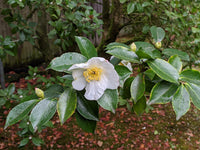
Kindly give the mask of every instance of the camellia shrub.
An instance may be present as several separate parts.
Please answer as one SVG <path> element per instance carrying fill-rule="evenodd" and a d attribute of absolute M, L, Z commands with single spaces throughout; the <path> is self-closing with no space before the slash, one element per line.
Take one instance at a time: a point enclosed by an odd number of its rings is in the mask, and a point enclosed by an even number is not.
<path fill-rule="evenodd" d="M 113 57 L 109 60 L 97 56 L 97 50 L 90 41 L 84 37 L 76 36 L 75 38 L 81 53 L 70 52 L 65 53 L 60 56 L 53 59 L 49 64 L 48 69 L 52 69 L 56 71 L 67 73 L 62 78 L 68 81 L 67 84 L 54 84 L 44 91 L 37 88 L 35 90 L 38 98 L 25 101 L 14 107 L 9 113 L 6 120 L 5 129 L 25 118 L 31 128 L 31 132 L 35 133 L 42 130 L 50 121 L 57 111 L 62 126 L 74 113 L 78 124 L 83 130 L 94 133 L 97 121 L 99 121 L 99 106 L 114 113 L 118 105 L 119 101 L 126 100 L 130 107 L 137 115 L 141 115 L 150 105 L 159 104 L 171 103 L 176 114 L 177 121 L 189 110 L 191 101 L 199 110 L 200 106 L 200 72 L 190 69 L 182 70 L 183 64 L 190 60 L 188 54 L 179 50 L 167 48 L 162 48 L 162 41 L 166 35 L 162 28 L 153 26 L 150 30 L 152 36 L 152 40 L 155 44 L 139 41 L 135 42 L 130 45 L 115 42 L 108 44 L 105 51 Z M 26 140 L 22 141 L 21 145 L 25 145 L 30 138 L 26 137 Z"/>

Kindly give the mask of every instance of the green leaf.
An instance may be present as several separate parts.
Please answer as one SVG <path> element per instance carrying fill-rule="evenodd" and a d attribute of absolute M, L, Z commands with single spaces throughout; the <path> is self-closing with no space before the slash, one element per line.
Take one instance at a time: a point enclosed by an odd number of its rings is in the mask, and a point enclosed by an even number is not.
<path fill-rule="evenodd" d="M 178 78 L 179 80 L 179 74 L 177 70 L 170 64 L 164 60 L 158 58 L 156 59 L 148 62 L 149 67 L 161 78 L 167 81 L 174 83 L 179 84 Z"/>
<path fill-rule="evenodd" d="M 57 101 L 54 100 L 44 99 L 42 100 L 35 106 L 31 112 L 29 119 L 31 122 L 34 129 L 35 130 L 37 130 L 38 127 L 40 127 L 47 122 L 52 118 L 56 111 L 56 107 Z"/>
<path fill-rule="evenodd" d="M 136 52 L 130 51 L 129 50 L 127 47 L 119 46 L 117 47 L 116 47 L 112 49 L 107 51 L 106 53 L 107 53 L 114 56 L 114 57 L 124 60 L 135 63 L 139 63 L 139 60 L 136 54 L 134 53 Z"/>
<path fill-rule="evenodd" d="M 180 75 L 180 78 L 178 78 L 182 81 L 192 83 L 200 86 L 200 72 L 195 70 L 189 69 L 182 71 Z"/>
<path fill-rule="evenodd" d="M 131 3 L 128 3 L 127 8 L 127 14 L 132 14 L 130 13 L 134 12 L 135 8 L 135 4 L 133 2 L 129 2 Z"/>
<path fill-rule="evenodd" d="M 182 68 L 182 62 L 179 56 L 175 55 L 173 56 L 171 56 L 168 61 L 173 67 L 174 65 L 174 68 L 176 68 L 178 72 L 181 72 Z"/>
<path fill-rule="evenodd" d="M 140 74 L 137 75 L 131 84 L 130 93 L 131 91 L 131 96 L 133 99 L 135 103 L 144 95 L 145 89 L 145 81 L 143 76 L 144 75 L 140 73 Z"/>
<path fill-rule="evenodd" d="M 107 89 L 104 93 L 103 95 L 97 102 L 101 107 L 114 113 L 115 113 L 116 107 L 117 109 L 118 99 L 118 95 L 117 90 L 113 90 Z"/>
<path fill-rule="evenodd" d="M 4 105 L 6 103 L 6 99 L 1 97 L 0 98 L 0 107 Z"/>
<path fill-rule="evenodd" d="M 155 76 L 155 72 L 152 71 L 152 69 L 149 69 L 145 71 L 144 73 L 150 80 L 154 80 L 153 79 Z"/>
<path fill-rule="evenodd" d="M 175 49 L 169 48 L 165 49 L 162 51 L 163 54 L 169 56 L 178 55 L 181 59 L 182 60 L 189 61 L 190 60 L 189 55 L 185 52 Z"/>
<path fill-rule="evenodd" d="M 135 113 L 139 116 L 143 114 L 146 108 L 146 100 L 145 96 L 142 96 L 137 102 L 136 104 L 133 104 L 133 109 Z"/>
<path fill-rule="evenodd" d="M 20 141 L 20 146 L 19 144 L 20 147 L 24 146 L 29 142 L 29 138 L 27 137 L 28 138 L 24 138 L 24 139 Z"/>
<path fill-rule="evenodd" d="M 113 42 L 111 43 L 106 46 L 106 50 L 111 50 L 117 48 L 122 48 L 128 50 L 130 50 L 130 47 L 128 45 L 121 43 L 115 42 Z"/>
<path fill-rule="evenodd" d="M 167 103 L 171 101 L 174 94 L 178 87 L 177 86 L 177 85 L 169 83 L 170 82 L 167 82 L 163 81 L 165 82 L 160 82 L 156 84 L 153 88 L 151 92 L 149 101 L 148 102 L 149 105 L 156 104 L 163 104 Z"/>
<path fill-rule="evenodd" d="M 77 99 L 76 92 L 71 88 L 67 88 L 62 94 L 59 99 L 57 105 L 57 110 L 61 124 L 64 124 L 65 121 L 72 116 L 72 115 L 75 111 L 77 103 Z"/>
<path fill-rule="evenodd" d="M 187 90 L 188 90 L 189 93 L 192 101 L 195 106 L 199 109 L 200 109 L 200 86 L 198 85 L 196 85 L 192 83 L 186 83 L 185 85 Z"/>
<path fill-rule="evenodd" d="M 58 84 L 54 84 L 52 85 L 48 88 L 48 89 L 44 91 L 44 94 L 45 98 L 53 99 L 54 98 L 58 98 L 64 91 L 63 86 L 62 86 Z"/>
<path fill-rule="evenodd" d="M 87 132 L 94 133 L 96 126 L 96 121 L 92 120 L 89 120 L 85 118 L 80 114 L 77 112 L 75 114 L 78 126 L 82 128 L 83 130 Z"/>
<path fill-rule="evenodd" d="M 6 122 L 4 129 L 8 128 L 7 127 L 12 125 L 16 123 L 26 117 L 27 114 L 28 116 L 28 114 L 32 109 L 38 101 L 39 100 L 32 100 L 24 102 L 20 104 L 19 104 L 12 109 L 9 113 L 7 117 Z"/>
<path fill-rule="evenodd" d="M 126 2 L 126 0 L 120 0 L 120 4 L 121 2 L 122 4 Z"/>
<path fill-rule="evenodd" d="M 98 116 L 98 105 L 96 101 L 92 101 L 86 100 L 84 96 L 83 97 L 82 93 L 78 93 L 77 98 L 77 111 L 85 118 L 90 120 L 99 121 Z"/>
<path fill-rule="evenodd" d="M 15 91 L 15 85 L 14 84 L 10 84 L 7 88 L 8 95 L 11 96 Z"/>
<path fill-rule="evenodd" d="M 126 67 L 121 65 L 117 65 L 116 64 L 115 69 L 119 76 L 120 80 L 120 85 L 123 86 L 124 80 L 125 80 L 133 73 Z"/>
<path fill-rule="evenodd" d="M 52 69 L 59 72 L 68 72 L 67 70 L 74 64 L 76 64 L 83 63 L 87 61 L 87 58 L 84 56 L 78 53 L 72 52 L 68 52 L 70 53 L 65 53 L 63 54 L 59 57 L 54 58 L 50 63 L 47 69 Z"/>
<path fill-rule="evenodd" d="M 182 84 L 181 86 L 179 86 L 178 90 L 177 90 L 172 99 L 172 105 L 174 110 L 176 114 L 176 120 L 179 120 L 180 118 L 181 117 L 189 110 L 190 106 L 190 98 L 189 94 L 186 89 Z"/>
<path fill-rule="evenodd" d="M 152 37 L 155 41 L 156 42 L 160 42 L 164 39 L 165 35 L 165 31 L 160 27 L 152 26 L 150 29 Z"/>
<path fill-rule="evenodd" d="M 24 42 L 26 38 L 24 33 L 25 32 L 21 31 L 20 30 L 19 37 L 22 42 Z"/>
<path fill-rule="evenodd" d="M 42 139 L 35 137 L 33 137 L 32 140 L 33 144 L 37 146 L 42 146 L 40 145 L 45 143 L 44 142 Z"/>
<path fill-rule="evenodd" d="M 75 39 L 82 54 L 83 55 L 89 59 L 93 57 L 97 57 L 97 53 L 96 49 L 92 43 L 91 42 L 91 41 L 84 37 L 76 36 L 75 35 Z"/>
<path fill-rule="evenodd" d="M 155 49 L 155 48 L 152 44 L 145 42 L 134 42 L 136 46 L 136 47 L 138 51 L 141 47 L 143 50 L 150 51 L 156 50 Z"/>
<path fill-rule="evenodd" d="M 131 84 L 134 78 L 135 77 L 131 77 L 127 79 L 126 80 L 124 83 L 123 88 L 120 95 L 122 96 L 122 98 L 126 99 L 131 98 L 131 94 L 130 90 Z"/>

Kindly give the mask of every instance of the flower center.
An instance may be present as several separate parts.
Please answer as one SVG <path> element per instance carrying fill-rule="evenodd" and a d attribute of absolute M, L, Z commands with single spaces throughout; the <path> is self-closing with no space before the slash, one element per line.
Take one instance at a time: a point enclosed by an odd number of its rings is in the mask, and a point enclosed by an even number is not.
<path fill-rule="evenodd" d="M 101 78 L 102 69 L 101 69 L 97 67 L 93 67 L 91 68 L 90 68 L 83 72 L 83 76 L 84 76 L 87 82 L 89 82 L 93 80 L 99 81 Z"/>

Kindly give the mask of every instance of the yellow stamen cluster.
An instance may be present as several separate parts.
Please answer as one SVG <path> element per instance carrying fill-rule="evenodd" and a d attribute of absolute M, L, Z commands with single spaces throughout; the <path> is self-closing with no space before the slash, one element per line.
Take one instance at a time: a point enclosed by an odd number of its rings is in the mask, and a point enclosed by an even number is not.
<path fill-rule="evenodd" d="M 101 78 L 102 69 L 101 69 L 97 67 L 93 67 L 91 68 L 90 68 L 83 72 L 83 76 L 84 76 L 87 82 L 89 82 L 93 80 L 99 81 Z"/>

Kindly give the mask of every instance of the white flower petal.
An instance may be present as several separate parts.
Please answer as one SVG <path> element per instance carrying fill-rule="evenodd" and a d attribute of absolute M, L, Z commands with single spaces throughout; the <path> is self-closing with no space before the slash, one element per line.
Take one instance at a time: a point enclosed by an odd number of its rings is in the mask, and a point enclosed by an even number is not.
<path fill-rule="evenodd" d="M 72 83 L 73 88 L 80 91 L 81 90 L 83 90 L 85 88 L 86 84 L 85 78 L 83 76 L 83 71 L 85 71 L 81 69 L 79 70 L 73 70 L 72 75 L 74 79 L 74 81 Z"/>
<path fill-rule="evenodd" d="M 84 69 L 88 68 L 88 63 L 82 63 L 78 64 L 75 64 L 71 66 L 68 70 L 69 71 L 77 70 L 80 69 Z"/>
<path fill-rule="evenodd" d="M 86 86 L 86 91 L 84 97 L 85 95 L 86 99 L 91 100 L 97 100 L 103 95 L 106 88 L 106 84 L 107 85 L 102 79 L 100 83 L 100 81 L 93 81 L 89 82 Z"/>
<path fill-rule="evenodd" d="M 79 91 L 83 90 L 86 86 L 87 83 L 86 82 L 84 77 L 82 77 L 84 76 L 80 77 L 74 80 L 72 83 L 73 88 Z"/>

